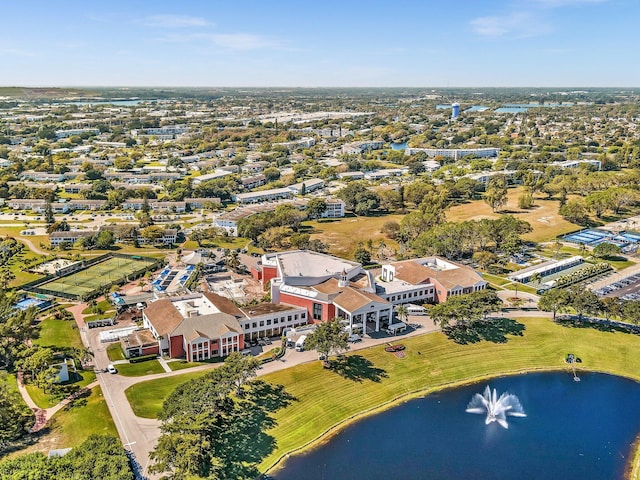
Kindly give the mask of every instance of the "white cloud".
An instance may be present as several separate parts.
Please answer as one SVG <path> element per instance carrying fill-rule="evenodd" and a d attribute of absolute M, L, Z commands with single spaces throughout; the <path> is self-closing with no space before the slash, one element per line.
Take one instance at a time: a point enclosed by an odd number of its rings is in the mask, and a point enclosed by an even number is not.
<path fill-rule="evenodd" d="M 510 36 L 522 38 L 541 35 L 550 31 L 550 27 L 530 12 L 517 12 L 505 15 L 489 16 L 475 18 L 469 22 L 474 32 L 480 36 L 491 37 L 497 37 Z"/>
<path fill-rule="evenodd" d="M 233 50 L 251 50 L 275 47 L 276 43 L 269 39 L 263 36 L 245 33 L 235 33 L 231 34 L 217 34 L 211 35 L 212 42 L 219 46 Z"/>
<path fill-rule="evenodd" d="M 171 14 L 161 14 L 157 15 L 149 16 L 140 21 L 143 25 L 151 27 L 174 28 L 199 27 L 210 26 L 211 24 L 204 18 L 187 15 Z"/>
<path fill-rule="evenodd" d="M 36 55 L 34 52 L 26 50 L 13 48 L 0 48 L 0 56 L 4 56 L 25 57 L 33 57 Z"/>
<path fill-rule="evenodd" d="M 221 49 L 237 51 L 243 51 L 273 48 L 280 48 L 281 44 L 273 39 L 259 35 L 247 33 L 230 33 L 226 34 L 220 33 L 192 33 L 183 35 L 171 33 L 156 39 L 158 41 L 166 43 L 192 43 L 207 47 L 213 46 Z"/>

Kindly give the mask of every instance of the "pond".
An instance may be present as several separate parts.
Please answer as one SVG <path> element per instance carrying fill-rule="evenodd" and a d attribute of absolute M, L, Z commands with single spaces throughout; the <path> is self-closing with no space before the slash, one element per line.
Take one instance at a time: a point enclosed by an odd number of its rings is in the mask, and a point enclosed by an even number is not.
<path fill-rule="evenodd" d="M 635 437 L 640 431 L 640 416 L 636 410 L 640 400 L 640 384 L 627 379 L 602 374 L 582 373 L 577 383 L 569 373 L 538 373 L 502 378 L 444 391 L 413 400 L 347 427 L 324 444 L 304 455 L 289 457 L 282 470 L 273 475 L 278 480 L 363 479 L 564 479 L 622 479 Z M 474 394 L 481 393 L 488 384 L 500 394 L 506 391 L 518 397 L 527 417 L 507 417 L 508 429 L 496 423 L 485 424 L 485 416 L 464 412 Z"/>

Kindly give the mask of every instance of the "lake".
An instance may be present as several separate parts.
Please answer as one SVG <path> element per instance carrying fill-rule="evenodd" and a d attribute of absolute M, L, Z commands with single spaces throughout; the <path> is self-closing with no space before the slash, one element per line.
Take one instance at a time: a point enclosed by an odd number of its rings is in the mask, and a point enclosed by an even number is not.
<path fill-rule="evenodd" d="M 623 378 L 593 373 L 581 373 L 581 382 L 575 382 L 569 373 L 538 373 L 499 378 L 486 382 L 444 391 L 407 402 L 373 417 L 366 418 L 346 428 L 324 444 L 306 454 L 289 458 L 282 469 L 273 476 L 278 480 L 465 479 L 554 479 L 571 480 L 622 479 L 635 437 L 640 431 L 640 415 L 637 410 L 640 400 L 640 384 Z M 496 423 L 485 425 L 485 416 L 466 413 L 465 409 L 474 394 L 482 392 L 487 384 L 497 389 L 498 394 L 507 391 L 517 396 L 527 416 L 523 418 L 507 417 L 509 428 L 505 429 Z"/>

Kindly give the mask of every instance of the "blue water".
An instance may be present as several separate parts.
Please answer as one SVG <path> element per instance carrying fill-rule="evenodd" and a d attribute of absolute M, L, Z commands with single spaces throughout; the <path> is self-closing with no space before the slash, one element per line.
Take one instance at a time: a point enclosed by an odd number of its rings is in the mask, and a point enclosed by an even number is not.
<path fill-rule="evenodd" d="M 529 109 L 526 107 L 500 107 L 495 110 L 496 113 L 522 113 L 527 111 Z"/>
<path fill-rule="evenodd" d="M 62 102 L 67 105 L 87 106 L 104 105 L 127 106 L 134 106 L 139 104 L 142 102 L 151 102 L 155 100 L 145 100 L 137 99 L 135 100 L 111 100 L 89 101 L 78 101 Z"/>
<path fill-rule="evenodd" d="M 323 445 L 305 455 L 290 457 L 282 470 L 273 476 L 278 480 L 464 479 L 485 480 L 540 479 L 585 480 L 622 479 L 635 437 L 640 431 L 640 414 L 637 409 L 640 399 L 640 384 L 626 379 L 600 374 L 580 374 L 581 382 L 575 382 L 569 373 L 541 373 L 502 378 L 433 394 L 421 399 L 412 400 L 393 409 L 363 420 L 345 429 Z M 482 391 L 487 384 L 501 392 L 507 391 L 518 396 L 526 414 L 526 418 L 508 417 L 509 429 L 504 429 L 495 423 L 486 426 L 484 416 L 466 413 L 465 408 L 473 395 Z"/>
<path fill-rule="evenodd" d="M 407 142 L 404 142 L 400 143 L 391 143 L 390 145 L 391 149 L 396 150 L 405 150 L 407 147 Z"/>
<path fill-rule="evenodd" d="M 22 310 L 26 310 L 30 307 L 33 306 L 37 306 L 35 307 L 47 302 L 42 300 L 30 297 L 26 297 L 21 300 L 17 302 L 15 306 L 19 309 Z"/>
<path fill-rule="evenodd" d="M 489 109 L 489 107 L 483 106 L 475 105 L 465 110 L 467 112 L 481 112 L 485 111 Z"/>

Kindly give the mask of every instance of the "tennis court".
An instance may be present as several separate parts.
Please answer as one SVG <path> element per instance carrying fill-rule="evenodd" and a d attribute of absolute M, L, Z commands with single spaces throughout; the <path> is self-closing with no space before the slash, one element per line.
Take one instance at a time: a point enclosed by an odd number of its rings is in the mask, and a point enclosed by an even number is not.
<path fill-rule="evenodd" d="M 576 233 L 568 234 L 563 237 L 563 240 L 578 244 L 583 244 L 594 247 L 602 243 L 610 243 L 618 246 L 624 249 L 624 248 L 634 244 L 640 244 L 640 235 L 630 232 L 621 232 L 618 234 L 608 231 L 593 229 L 587 229 Z"/>
<path fill-rule="evenodd" d="M 156 259 L 141 257 L 138 256 L 134 257 L 114 256 L 84 269 L 76 271 L 66 276 L 53 279 L 37 286 L 40 289 L 49 291 L 54 294 L 57 293 L 74 296 L 80 298 L 91 294 L 101 287 L 110 285 L 125 280 L 127 276 L 138 273 L 147 269 L 156 263 Z"/>

